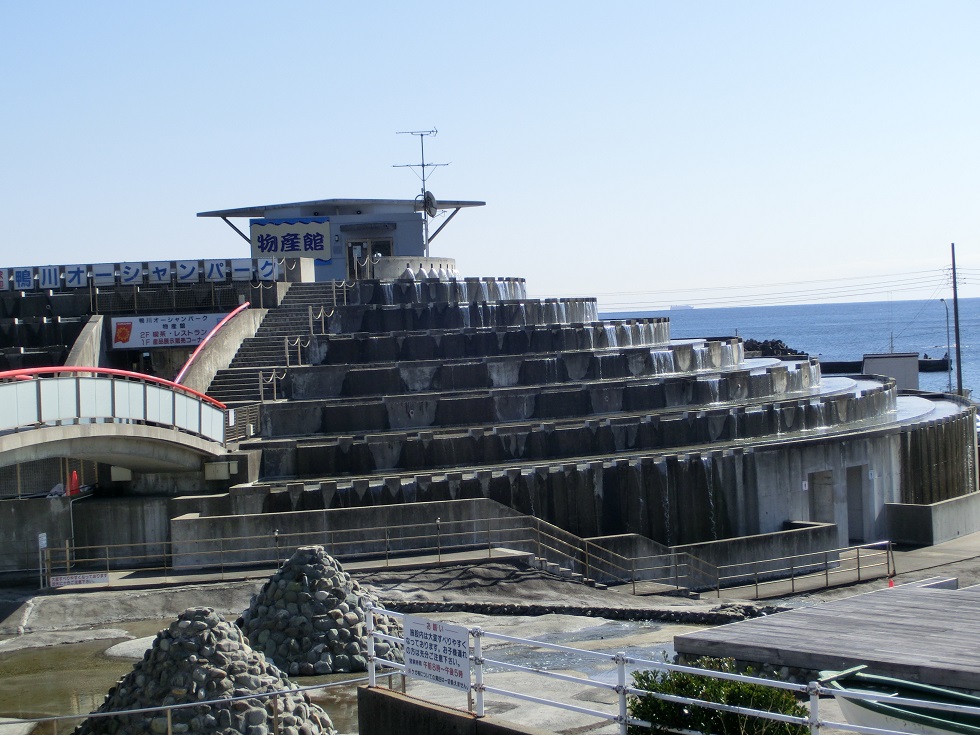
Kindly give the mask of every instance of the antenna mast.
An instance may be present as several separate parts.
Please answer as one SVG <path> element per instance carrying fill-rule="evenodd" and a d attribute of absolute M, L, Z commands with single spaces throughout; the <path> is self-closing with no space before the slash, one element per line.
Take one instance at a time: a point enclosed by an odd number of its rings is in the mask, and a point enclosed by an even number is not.
<path fill-rule="evenodd" d="M 427 169 L 450 165 L 446 163 L 426 163 L 424 153 L 424 139 L 430 136 L 435 137 L 439 131 L 434 126 L 431 130 L 399 131 L 395 134 L 407 134 L 416 136 L 420 139 L 421 155 L 421 164 L 407 164 L 393 165 L 393 167 L 407 167 L 413 169 L 422 181 L 421 195 L 416 197 L 417 212 L 419 208 L 423 213 L 424 241 L 424 257 L 429 258 L 429 218 L 435 216 L 436 212 L 435 201 L 427 189 Z"/>

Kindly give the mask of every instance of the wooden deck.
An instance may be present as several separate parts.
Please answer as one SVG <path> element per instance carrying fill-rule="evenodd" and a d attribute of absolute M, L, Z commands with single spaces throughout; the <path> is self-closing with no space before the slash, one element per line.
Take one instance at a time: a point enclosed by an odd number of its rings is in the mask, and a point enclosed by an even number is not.
<path fill-rule="evenodd" d="M 816 670 L 840 670 L 865 663 L 875 673 L 920 681 L 929 684 L 980 691 L 980 588 L 940 589 L 909 585 L 885 589 L 840 600 L 678 636 L 674 640 L 675 651 L 690 658 L 705 655 L 773 665 Z"/>

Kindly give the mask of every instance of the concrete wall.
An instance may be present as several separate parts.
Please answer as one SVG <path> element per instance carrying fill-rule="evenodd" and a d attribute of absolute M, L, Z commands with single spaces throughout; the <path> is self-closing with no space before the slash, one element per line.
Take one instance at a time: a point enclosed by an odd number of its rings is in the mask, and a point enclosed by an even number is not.
<path fill-rule="evenodd" d="M 240 313 L 221 330 L 198 356 L 195 362 L 184 377 L 182 384 L 194 390 L 205 392 L 210 385 L 216 373 L 220 370 L 228 367 L 244 340 L 254 336 L 269 309 L 250 308 Z"/>
<path fill-rule="evenodd" d="M 545 731 L 493 717 L 479 718 L 470 713 L 426 702 L 392 690 L 362 686 L 358 690 L 358 731 L 360 735 L 476 735 L 549 735 L 552 731 Z M 555 709 L 556 722 L 560 720 L 561 710 Z"/>
<path fill-rule="evenodd" d="M 932 545 L 942 543 L 976 531 L 980 524 L 980 493 L 975 492 L 968 495 L 928 505 L 919 505 L 895 503 L 888 504 L 885 509 L 890 539 L 896 543 L 914 545 Z"/>
<path fill-rule="evenodd" d="M 837 548 L 837 528 L 832 524 L 791 524 L 785 531 L 673 547 L 672 552 L 684 552 L 715 567 L 727 566 L 720 570 L 722 576 L 733 577 L 728 583 L 752 579 L 758 574 L 760 579 L 773 576 L 775 571 L 788 567 L 785 557 L 806 554 L 818 554 L 812 559 L 812 563 L 821 563 L 824 557 L 818 553 Z M 693 579 L 691 587 L 711 586 L 712 580 Z M 758 559 L 778 560 L 767 564 L 755 564 Z M 795 561 L 794 565 L 798 571 L 807 562 Z"/>
<path fill-rule="evenodd" d="M 64 547 L 64 540 L 71 537 L 71 521 L 72 507 L 68 498 L 58 498 L 16 499 L 0 501 L 0 528 L 4 529 L 0 537 L 0 572 L 31 572 L 35 577 L 38 567 L 38 534 L 46 532 L 49 546 Z"/>
<path fill-rule="evenodd" d="M 899 390 L 917 390 L 919 386 L 919 370 L 918 353 L 889 353 L 885 354 L 865 354 L 863 358 L 862 373 L 866 375 L 882 375 L 894 378 Z"/>
<path fill-rule="evenodd" d="M 435 554 L 437 545 L 435 520 L 440 519 L 446 546 L 485 546 L 487 542 L 486 527 L 474 524 L 472 532 L 459 524 L 478 519 L 494 518 L 507 519 L 517 514 L 496 503 L 482 499 L 380 506 L 275 512 L 275 506 L 290 508 L 305 501 L 302 486 L 268 492 L 262 500 L 265 512 L 254 515 L 233 515 L 206 517 L 195 511 L 170 520 L 171 545 L 175 567 L 198 567 L 216 563 L 214 551 L 219 538 L 222 552 L 233 554 L 236 562 L 267 562 L 276 543 L 283 559 L 299 546 L 313 544 L 323 545 L 331 555 L 342 556 L 356 555 L 383 556 L 387 552 L 396 554 L 405 549 L 417 548 L 420 543 L 430 546 Z M 405 538 L 429 534 L 429 539 Z"/>
<path fill-rule="evenodd" d="M 89 367 L 102 366 L 106 364 L 106 349 L 103 337 L 103 329 L 104 317 L 100 315 L 92 315 L 83 328 L 81 333 L 73 345 L 65 363 L 66 366 L 78 366 Z"/>

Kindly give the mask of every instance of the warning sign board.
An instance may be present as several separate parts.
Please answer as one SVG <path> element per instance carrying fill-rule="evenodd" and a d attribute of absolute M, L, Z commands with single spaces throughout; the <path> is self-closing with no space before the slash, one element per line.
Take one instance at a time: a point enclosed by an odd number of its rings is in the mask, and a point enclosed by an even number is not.
<path fill-rule="evenodd" d="M 469 634 L 465 627 L 446 624 L 411 615 L 404 615 L 405 665 L 407 674 L 452 688 L 468 691 L 470 687 Z"/>
<path fill-rule="evenodd" d="M 109 580 L 109 575 L 105 572 L 100 573 L 81 573 L 62 575 L 55 575 L 50 577 L 50 587 L 58 587 L 91 584 L 108 584 Z"/>

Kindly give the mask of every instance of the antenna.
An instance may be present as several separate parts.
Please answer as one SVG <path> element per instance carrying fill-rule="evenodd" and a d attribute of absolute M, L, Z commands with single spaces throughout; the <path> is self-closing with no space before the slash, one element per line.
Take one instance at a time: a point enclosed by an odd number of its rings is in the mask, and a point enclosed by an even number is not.
<path fill-rule="evenodd" d="M 446 163 L 426 163 L 424 153 L 424 139 L 430 136 L 435 137 L 439 131 L 434 127 L 430 130 L 399 131 L 395 134 L 407 134 L 419 137 L 421 150 L 421 164 L 407 164 L 393 165 L 393 167 L 407 167 L 412 169 L 421 180 L 422 184 L 421 194 L 415 198 L 415 211 L 423 211 L 424 239 L 424 257 L 429 258 L 429 218 L 435 217 L 438 212 L 438 206 L 434 196 L 427 190 L 427 169 L 450 165 Z"/>

